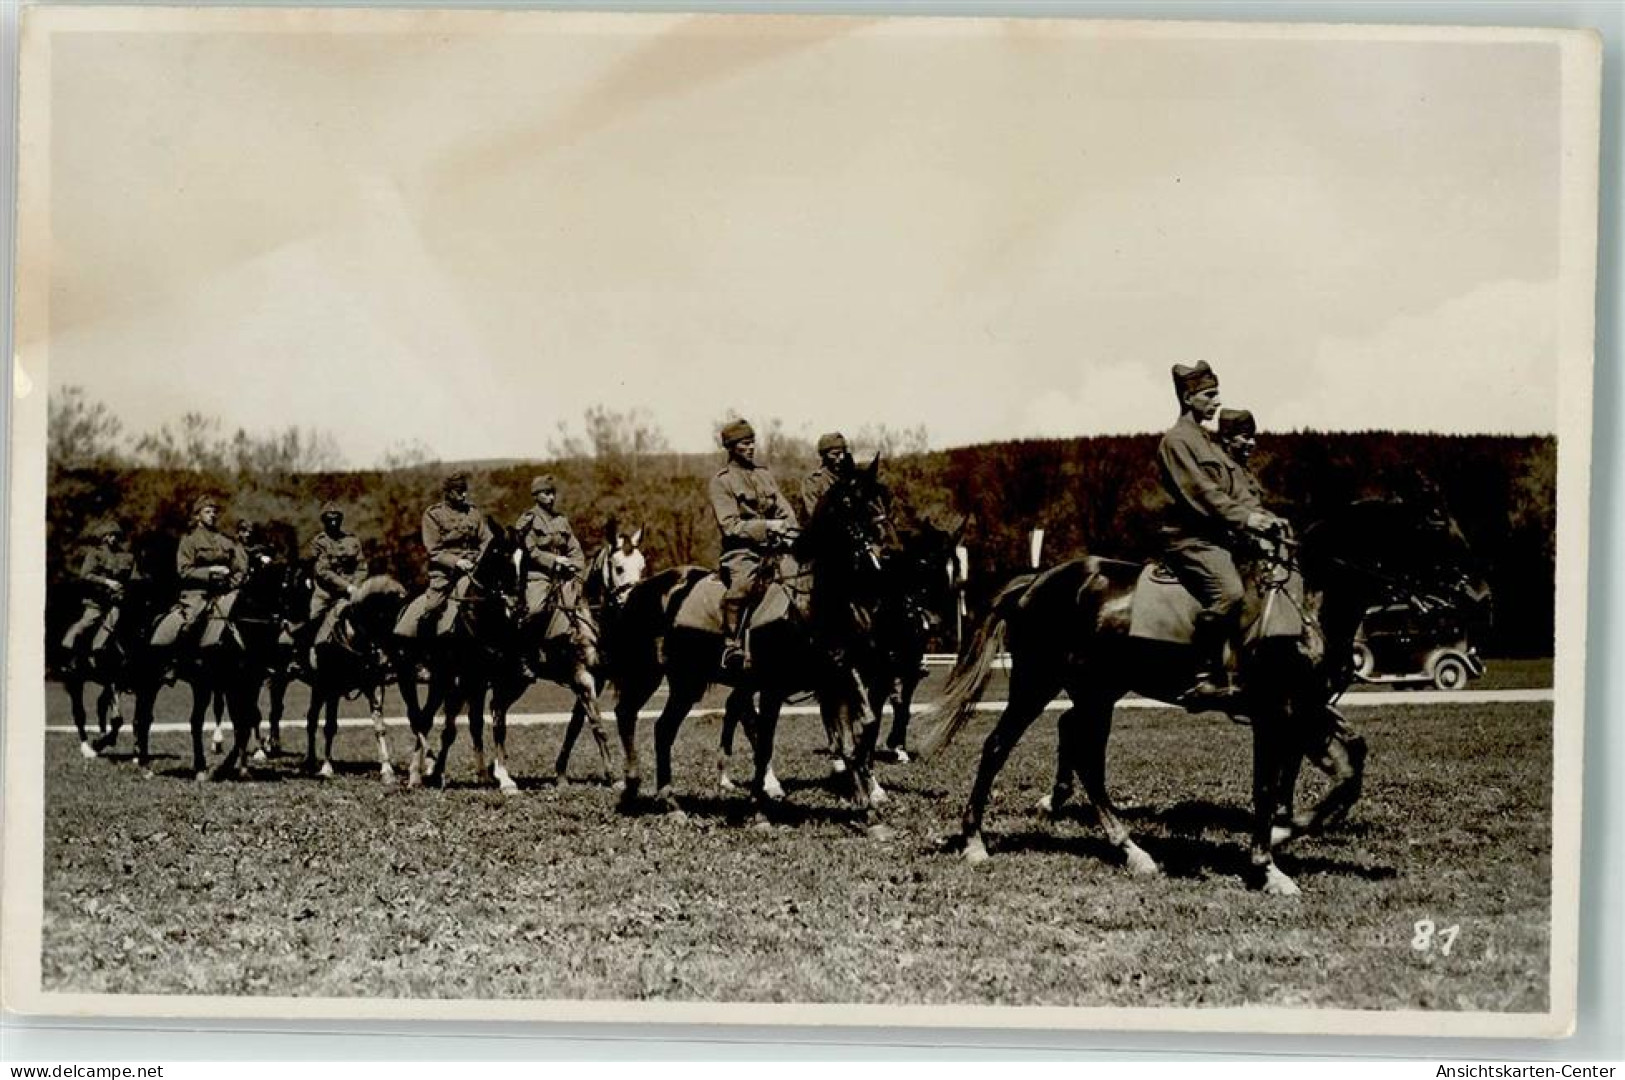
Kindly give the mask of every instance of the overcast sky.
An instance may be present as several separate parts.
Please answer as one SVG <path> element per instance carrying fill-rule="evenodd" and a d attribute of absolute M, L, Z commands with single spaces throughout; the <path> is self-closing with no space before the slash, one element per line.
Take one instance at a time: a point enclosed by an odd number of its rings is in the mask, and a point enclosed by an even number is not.
<path fill-rule="evenodd" d="M 194 408 L 256 431 L 298 422 L 333 432 L 351 465 L 369 465 L 390 445 L 421 441 L 443 458 L 542 456 L 555 427 L 595 404 L 650 410 L 678 449 L 714 447 L 713 421 L 732 408 L 805 432 L 923 424 L 936 447 L 1003 438 L 1160 430 L 1175 416 L 1168 366 L 1206 358 L 1220 372 L 1225 403 L 1252 407 L 1265 428 L 1556 431 L 1560 57 L 1555 45 L 1114 37 L 1084 25 L 961 22 L 503 19 L 504 33 L 466 33 L 455 18 L 415 32 L 344 32 L 60 34 L 52 48 L 50 380 L 83 385 L 139 432 Z M 298 28 L 290 12 L 260 12 L 269 25 Z"/>

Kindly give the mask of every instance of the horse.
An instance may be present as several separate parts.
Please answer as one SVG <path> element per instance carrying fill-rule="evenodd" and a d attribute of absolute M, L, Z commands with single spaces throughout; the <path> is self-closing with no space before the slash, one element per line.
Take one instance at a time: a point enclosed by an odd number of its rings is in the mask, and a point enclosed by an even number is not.
<path fill-rule="evenodd" d="M 97 625 L 86 628 L 80 635 L 72 654 L 64 657 L 59 674 L 69 698 L 82 756 L 91 760 L 113 746 L 123 720 L 118 696 L 134 688 L 136 677 L 131 661 L 140 655 L 145 639 L 162 613 L 157 584 L 149 577 L 135 576 L 124 586 L 121 597 Z M 95 702 L 98 724 L 97 736 L 93 742 L 87 729 L 88 717 L 83 693 L 90 682 L 101 686 Z"/>
<path fill-rule="evenodd" d="M 306 718 L 307 746 L 305 769 L 325 779 L 333 776 L 332 747 L 337 728 L 339 698 L 363 693 L 368 701 L 379 758 L 381 779 L 386 783 L 394 782 L 394 774 L 382 712 L 385 686 L 395 665 L 393 628 L 405 603 L 406 591 L 398 581 L 388 575 L 375 575 L 363 581 L 337 611 L 331 613 L 332 629 L 327 639 L 311 646 L 308 664 L 303 669 L 312 691 Z M 321 754 L 317 755 L 317 722 L 324 710 L 326 715 Z"/>
<path fill-rule="evenodd" d="M 745 673 L 724 677 L 719 667 L 725 639 L 714 613 L 723 588 L 715 573 L 696 566 L 664 570 L 630 590 L 618 626 L 611 677 L 619 689 L 616 716 L 624 757 L 623 809 L 635 808 L 642 779 L 635 738 L 638 714 L 665 676 L 669 694 L 656 725 L 656 807 L 680 814 L 673 792 L 671 754 L 680 725 L 714 681 L 732 685 L 726 708 L 753 736 L 755 767 L 749 791 L 763 817 L 773 799 L 766 788 L 778 716 L 787 697 L 810 690 L 842 723 L 874 724 L 858 669 L 869 648 L 866 626 L 878 594 L 881 546 L 895 537 L 886 514 L 877 458 L 830 488 L 814 517 L 785 550 L 765 556 L 778 576 L 758 605 L 749 630 L 751 665 Z M 869 762 L 860 755 L 874 740 L 861 733 L 845 741 L 855 755 L 847 763 L 855 802 L 873 832 L 883 831 L 870 798 Z M 786 611 L 783 618 L 762 618 L 772 604 Z"/>
<path fill-rule="evenodd" d="M 495 521 L 489 523 L 493 536 L 476 558 L 474 568 L 456 582 L 447 601 L 450 610 L 447 630 L 425 639 L 394 638 L 396 679 L 415 736 L 407 786 L 417 787 L 427 783 L 445 784 L 445 761 L 455 739 L 457 715 L 466 705 L 478 776 L 490 774 L 484 755 L 483 726 L 485 699 L 493 681 L 520 662 L 511 594 L 515 581 L 513 542 Z M 445 718 L 439 751 L 430 750 L 435 715 L 443 706 Z M 429 672 L 427 693 L 419 704 L 417 667 L 420 659 Z M 499 785 L 506 777 L 505 762 L 494 773 Z"/>
<path fill-rule="evenodd" d="M 179 645 L 165 648 L 144 644 L 134 666 L 138 671 L 133 722 L 138 766 L 150 773 L 150 734 L 156 700 L 172 662 L 177 675 L 193 689 L 190 722 L 193 774 L 200 781 L 210 778 L 205 756 L 203 730 L 206 711 L 217 689 L 224 694 L 233 729 L 232 747 L 212 775 L 217 780 L 231 775 L 246 776 L 247 749 L 260 721 L 258 697 L 282 625 L 286 567 L 278 558 L 267 555 L 250 560 L 244 579 L 233 593 L 216 599 L 203 618 L 202 630 L 208 629 L 208 620 L 217 619 L 223 624 L 216 643 Z M 190 654 L 172 655 L 175 648 L 191 649 Z"/>
<path fill-rule="evenodd" d="M 514 627 L 519 647 L 507 663 L 496 666 L 491 685 L 493 753 L 493 777 L 505 794 L 519 791 L 507 768 L 506 733 L 508 710 L 532 682 L 546 679 L 572 690 L 575 696 L 570 721 L 555 764 L 556 784 L 565 787 L 568 759 L 583 722 L 589 723 L 599 750 L 603 781 L 608 784 L 614 774 L 609 741 L 598 702 L 601 668 L 598 622 L 588 608 L 554 602 L 566 583 L 557 580 L 541 610 Z"/>
<path fill-rule="evenodd" d="M 1299 887 L 1272 859 L 1275 845 L 1324 829 L 1346 814 L 1361 791 L 1366 749 L 1333 706 L 1352 678 L 1352 642 L 1361 617 L 1373 599 L 1399 591 L 1415 596 L 1451 596 L 1465 603 L 1487 595 L 1460 533 L 1442 512 L 1391 499 L 1365 499 L 1340 509 L 1306 531 L 1297 543 L 1282 542 L 1266 560 L 1263 602 L 1294 608 L 1305 630 L 1318 625 L 1324 645 L 1315 649 L 1314 634 L 1256 638 L 1237 657 L 1244 690 L 1236 710 L 1250 721 L 1253 750 L 1253 802 L 1249 883 L 1273 895 L 1298 895 Z M 1142 566 L 1086 555 L 1038 574 L 1024 574 L 1002 588 L 952 675 L 924 745 L 927 753 L 939 751 L 964 726 L 989 679 L 996 658 L 1007 648 L 1010 659 L 1008 702 L 984 745 L 957 839 L 968 862 L 988 859 L 981 826 L 994 781 L 1021 735 L 1063 689 L 1072 703 L 1060 717 L 1054 809 L 1067 798 L 1073 776 L 1079 778 L 1106 835 L 1133 874 L 1156 875 L 1161 867 L 1131 839 L 1105 786 L 1106 751 L 1116 702 L 1129 692 L 1173 704 L 1193 677 L 1194 657 L 1189 647 L 1129 635 Z M 1298 773 L 1306 756 L 1328 770 L 1335 781 L 1318 802 L 1278 824 L 1278 813 L 1291 806 Z M 1302 601 L 1293 598 L 1287 570 L 1301 570 Z"/>
<path fill-rule="evenodd" d="M 640 528 L 629 536 L 619 533 L 612 524 L 608 531 L 613 541 L 600 549 L 588 563 L 584 580 L 583 597 L 598 632 L 594 666 L 590 669 L 597 680 L 600 693 L 607 682 L 609 666 L 605 660 L 606 652 L 612 649 L 616 630 L 632 589 L 643 580 L 646 563 L 638 546 L 642 533 Z M 600 709 L 590 710 L 582 705 L 579 699 L 572 709 L 555 762 L 556 783 L 565 786 L 568 762 L 578 738 L 589 719 L 593 720 L 593 735 L 608 779 L 612 770 L 607 737 L 602 724 Z"/>

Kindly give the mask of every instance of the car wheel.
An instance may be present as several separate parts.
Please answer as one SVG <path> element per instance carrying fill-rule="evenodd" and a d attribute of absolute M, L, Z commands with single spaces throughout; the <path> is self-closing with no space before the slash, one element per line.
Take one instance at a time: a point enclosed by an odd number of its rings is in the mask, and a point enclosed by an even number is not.
<path fill-rule="evenodd" d="M 1369 679 L 1375 672 L 1375 665 L 1374 656 L 1369 646 L 1362 642 L 1356 642 L 1353 647 L 1353 670 L 1355 675 L 1362 679 Z"/>
<path fill-rule="evenodd" d="M 1469 674 L 1466 664 L 1461 658 L 1454 656 L 1443 656 L 1437 661 L 1434 667 L 1433 681 L 1436 688 L 1443 691 L 1452 691 L 1462 689 L 1468 682 Z"/>

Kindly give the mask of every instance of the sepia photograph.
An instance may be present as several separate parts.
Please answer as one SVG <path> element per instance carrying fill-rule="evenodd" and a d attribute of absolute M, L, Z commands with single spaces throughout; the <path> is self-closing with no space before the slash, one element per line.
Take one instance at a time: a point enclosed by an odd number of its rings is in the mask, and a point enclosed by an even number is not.
<path fill-rule="evenodd" d="M 1601 45 L 1577 30 L 961 18 L 44 6 L 23 12 L 5 744 L 5 1006 L 63 1016 L 502 1019 L 1560 1037 L 1575 1023 Z"/>

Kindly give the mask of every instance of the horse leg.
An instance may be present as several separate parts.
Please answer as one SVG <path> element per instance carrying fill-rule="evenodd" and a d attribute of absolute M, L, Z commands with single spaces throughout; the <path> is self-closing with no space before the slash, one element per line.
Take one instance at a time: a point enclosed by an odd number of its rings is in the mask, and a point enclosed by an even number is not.
<path fill-rule="evenodd" d="M 730 697 L 730 706 L 735 695 L 743 698 L 742 707 L 754 713 L 753 754 L 754 767 L 751 793 L 757 805 L 758 822 L 767 822 L 767 809 L 782 797 L 782 793 L 776 798 L 770 795 L 767 788 L 767 780 L 771 776 L 772 760 L 777 724 L 782 706 L 782 699 L 778 693 L 765 691 L 760 694 L 759 709 L 751 708 L 748 691 L 737 690 Z"/>
<path fill-rule="evenodd" d="M 214 723 L 211 742 L 214 753 L 219 753 L 223 750 L 224 734 L 224 721 L 226 710 L 226 705 L 224 691 L 216 687 L 211 693 L 213 708 Z"/>
<path fill-rule="evenodd" d="M 1106 779 L 1107 752 L 1117 694 L 1113 693 L 1090 692 L 1081 684 L 1069 688 L 1075 703 L 1059 720 L 1060 741 L 1066 752 L 1057 763 L 1057 789 L 1065 781 L 1069 787 L 1073 776 L 1081 780 L 1098 822 L 1110 843 L 1118 849 L 1129 872 L 1137 876 L 1156 876 L 1162 871 L 1153 858 L 1134 842 L 1110 794 Z"/>
<path fill-rule="evenodd" d="M 193 757 L 193 772 L 197 781 L 204 781 L 208 777 L 204 746 L 203 729 L 212 695 L 208 688 L 194 684 L 192 709 L 189 720 Z"/>
<path fill-rule="evenodd" d="M 896 763 L 907 764 L 912 760 L 907 750 L 907 734 L 914 694 L 920 681 L 916 673 L 906 673 L 898 679 L 890 701 L 893 717 L 886 743 Z"/>
<path fill-rule="evenodd" d="M 657 664 L 649 663 L 629 672 L 620 674 L 615 709 L 617 733 L 621 742 L 623 757 L 623 775 L 620 804 L 622 809 L 629 809 L 635 804 L 641 784 L 641 763 L 637 748 L 637 728 L 639 712 L 657 689 L 661 678 L 661 673 Z"/>
<path fill-rule="evenodd" d="M 1079 763 L 1082 759 L 1083 751 L 1079 744 L 1080 725 L 1074 721 L 1077 710 L 1075 706 L 1062 714 L 1057 723 L 1057 747 L 1055 773 L 1051 791 L 1040 797 L 1034 808 L 1039 813 L 1053 820 L 1059 820 L 1063 809 L 1074 794 L 1074 780 L 1081 778 Z"/>
<path fill-rule="evenodd" d="M 1310 760 L 1331 778 L 1332 785 L 1315 804 L 1291 816 L 1289 823 L 1277 825 L 1273 838 L 1277 845 L 1297 836 L 1313 835 L 1342 821 L 1361 795 L 1367 748 L 1365 740 L 1354 732 L 1334 707 L 1323 706 L 1324 726 L 1321 743 L 1310 751 Z M 1286 809 L 1291 813 L 1292 807 L 1289 802 Z"/>
<path fill-rule="evenodd" d="M 468 722 L 469 732 L 475 765 L 475 773 L 478 780 L 492 779 L 492 771 L 486 759 L 484 743 L 484 715 L 486 690 L 482 687 L 471 691 L 467 698 Z"/>
<path fill-rule="evenodd" d="M 248 779 L 247 760 L 249 742 L 253 739 L 260 721 L 256 683 L 248 682 L 244 685 L 229 687 L 226 692 L 228 716 L 232 731 L 231 747 L 225 758 L 216 768 L 213 775 L 217 779 Z"/>
<path fill-rule="evenodd" d="M 1267 895 L 1298 896 L 1301 889 L 1274 863 L 1272 851 L 1275 816 L 1283 794 L 1282 788 L 1285 775 L 1296 772 L 1284 767 L 1283 753 L 1297 753 L 1297 743 L 1287 749 L 1286 729 L 1289 725 L 1285 710 L 1260 710 L 1253 718 L 1253 823 L 1250 856 L 1253 880 Z"/>
<path fill-rule="evenodd" d="M 491 694 L 491 709 L 493 748 L 493 760 L 492 775 L 503 794 L 517 794 L 519 790 L 508 769 L 506 748 L 507 714 L 511 702 L 507 691 L 498 689 Z"/>
<path fill-rule="evenodd" d="M 64 688 L 70 698 L 73 720 L 79 736 L 81 755 L 87 759 L 96 757 L 98 753 L 92 748 L 87 729 L 87 713 L 83 700 L 85 682 L 75 676 L 64 676 Z"/>
<path fill-rule="evenodd" d="M 269 754 L 280 755 L 281 751 L 280 725 L 285 707 L 285 694 L 291 680 L 285 668 L 278 666 L 271 675 L 268 683 L 269 703 L 268 725 L 269 729 Z"/>
<path fill-rule="evenodd" d="M 319 775 L 325 779 L 332 778 L 335 774 L 333 763 L 333 746 L 338 728 L 339 694 L 335 691 L 326 694 L 321 761 Z"/>
<path fill-rule="evenodd" d="M 735 735 L 741 724 L 741 716 L 732 708 L 725 708 L 722 726 L 720 734 L 717 761 L 718 789 L 727 793 L 736 789 L 729 773 L 729 766 L 733 753 Z"/>
<path fill-rule="evenodd" d="M 590 670 L 584 665 L 578 665 L 575 672 L 574 685 L 577 695 L 576 708 L 584 711 L 586 721 L 590 728 L 599 753 L 601 782 L 608 785 L 613 777 L 613 762 L 610 742 L 598 701 L 599 691 L 597 681 Z"/>
<path fill-rule="evenodd" d="M 703 692 L 703 684 L 679 677 L 670 683 L 668 699 L 656 723 L 655 741 L 656 755 L 656 800 L 660 807 L 670 812 L 681 813 L 675 800 L 672 779 L 672 750 L 682 723 Z"/>
<path fill-rule="evenodd" d="M 366 691 L 374 735 L 377 745 L 381 770 L 380 777 L 386 783 L 392 783 L 395 777 L 383 714 L 383 708 L 385 689 L 382 684 L 368 684 Z"/>
<path fill-rule="evenodd" d="M 972 790 L 962 817 L 961 834 L 965 859 L 974 864 L 986 861 L 988 856 L 982 832 L 983 820 L 994 782 L 1015 745 L 1060 689 L 1059 675 L 1049 675 L 1041 681 L 1027 666 L 1012 665 L 1007 706 L 985 741 Z"/>

